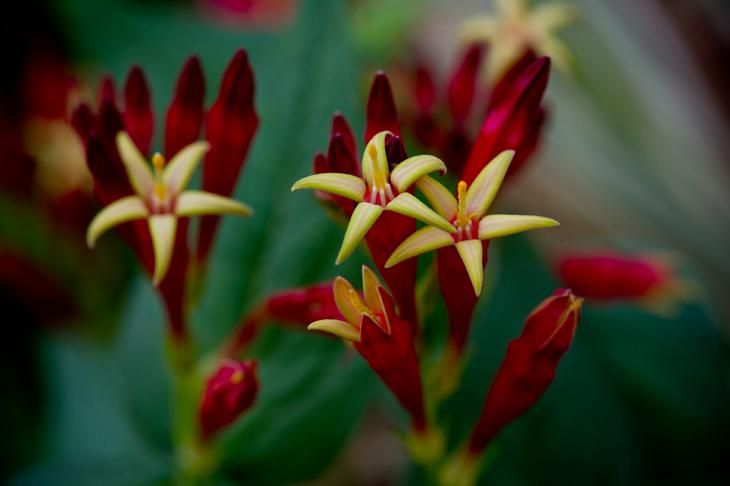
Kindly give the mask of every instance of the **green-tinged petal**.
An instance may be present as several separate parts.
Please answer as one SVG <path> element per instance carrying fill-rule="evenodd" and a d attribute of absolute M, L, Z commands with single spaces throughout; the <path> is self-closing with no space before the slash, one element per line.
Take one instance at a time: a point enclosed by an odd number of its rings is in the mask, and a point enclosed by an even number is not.
<path fill-rule="evenodd" d="M 365 202 L 361 202 L 356 207 L 351 217 L 348 225 L 345 234 L 341 248 L 336 260 L 336 264 L 339 264 L 349 257 L 383 211 L 381 206 Z"/>
<path fill-rule="evenodd" d="M 357 202 L 362 202 L 366 187 L 364 181 L 360 178 L 349 174 L 335 173 L 322 173 L 305 177 L 296 182 L 290 190 L 295 191 L 301 189 L 313 189 L 320 190 L 345 197 Z"/>
<path fill-rule="evenodd" d="M 164 170 L 163 176 L 165 184 L 174 194 L 178 194 L 188 185 L 189 181 L 203 156 L 210 148 L 209 143 L 204 141 L 197 141 L 183 148 L 169 161 Z"/>
<path fill-rule="evenodd" d="M 390 179 L 399 192 L 403 192 L 410 188 L 411 185 L 424 176 L 436 171 L 440 171 L 443 175 L 446 171 L 446 164 L 440 159 L 430 155 L 418 155 L 404 160 L 393 169 Z"/>
<path fill-rule="evenodd" d="M 176 216 L 168 214 L 162 215 L 153 215 L 148 218 L 148 223 L 153 245 L 155 262 L 153 278 L 153 282 L 156 286 L 163 280 L 169 267 L 174 247 L 177 222 Z"/>
<path fill-rule="evenodd" d="M 491 161 L 486 166 L 473 181 L 466 194 L 466 207 L 468 215 L 474 214 L 478 217 L 484 216 L 497 194 L 506 174 L 515 152 L 511 150 L 505 150 L 498 155 Z"/>
<path fill-rule="evenodd" d="M 386 209 L 418 220 L 447 232 L 452 233 L 457 232 L 452 224 L 427 206 L 421 201 L 410 193 L 401 193 L 393 200 L 387 204 Z"/>
<path fill-rule="evenodd" d="M 561 41 L 553 36 L 546 36 L 537 42 L 536 49 L 540 55 L 548 56 L 557 68 L 563 72 L 572 75 L 575 73 L 575 60 L 569 48 Z"/>
<path fill-rule="evenodd" d="M 360 335 L 359 330 L 354 327 L 349 323 L 344 321 L 333 319 L 318 320 L 308 325 L 307 330 L 326 332 L 347 340 L 356 342 L 360 342 Z"/>
<path fill-rule="evenodd" d="M 495 214 L 489 215 L 481 219 L 479 226 L 479 238 L 483 240 L 506 236 L 534 229 L 552 227 L 560 224 L 553 219 L 539 216 L 523 215 L 501 215 Z"/>
<path fill-rule="evenodd" d="M 498 22 L 493 17 L 487 16 L 482 16 L 468 20 L 463 23 L 461 29 L 461 36 L 465 43 L 488 41 L 494 40 L 498 32 Z"/>
<path fill-rule="evenodd" d="M 373 136 L 367 145 L 363 154 L 362 165 L 363 178 L 371 186 L 376 185 L 376 176 L 379 175 L 383 182 L 387 182 L 390 171 L 388 166 L 387 155 L 385 147 L 385 140 L 387 135 L 391 135 L 390 131 L 382 131 Z"/>
<path fill-rule="evenodd" d="M 467 240 L 456 243 L 456 248 L 464 264 L 474 289 L 476 295 L 479 296 L 482 290 L 484 265 L 483 264 L 483 249 L 481 240 Z"/>
<path fill-rule="evenodd" d="M 354 326 L 358 327 L 362 318 L 362 313 L 361 311 L 364 306 L 357 291 L 353 287 L 346 279 L 338 276 L 333 280 L 333 290 L 335 302 L 338 309 L 345 319 Z M 360 306 L 357 305 L 359 302 Z"/>
<path fill-rule="evenodd" d="M 111 228 L 125 222 L 146 218 L 150 214 L 143 200 L 137 196 L 127 196 L 116 201 L 107 206 L 99 212 L 89 225 L 86 238 L 87 244 L 90 248 L 93 248 L 97 239 L 105 232 Z"/>
<path fill-rule="evenodd" d="M 511 18 L 515 18 L 520 16 L 524 14 L 527 9 L 526 5 L 525 0 L 494 0 L 495 7 L 499 15 L 504 17 Z"/>
<path fill-rule="evenodd" d="M 254 211 L 248 206 L 235 200 L 215 194 L 204 191 L 196 191 L 183 191 L 178 197 L 176 201 L 175 213 L 180 216 L 210 215 L 215 214 L 233 214 L 241 216 L 250 216 Z"/>
<path fill-rule="evenodd" d="M 154 179 L 150 167 L 144 156 L 140 152 L 131 138 L 126 132 L 119 132 L 116 137 L 117 148 L 131 184 L 136 193 L 145 199 L 153 191 Z"/>
<path fill-rule="evenodd" d="M 567 26 L 574 22 L 577 17 L 577 9 L 572 5 L 565 3 L 545 3 L 535 7 L 530 14 L 530 22 L 537 28 L 544 32 L 554 32 Z"/>
<path fill-rule="evenodd" d="M 508 71 L 525 51 L 526 47 L 522 39 L 515 37 L 507 37 L 509 38 L 498 37 L 491 46 L 485 65 L 485 69 L 488 81 L 492 87 Z"/>
<path fill-rule="evenodd" d="M 450 234 L 440 229 L 431 226 L 427 226 L 415 232 L 400 244 L 389 258 L 384 267 L 389 268 L 405 260 L 446 246 L 453 245 L 454 241 Z"/>
<path fill-rule="evenodd" d="M 416 181 L 416 186 L 423 194 L 436 211 L 443 217 L 448 220 L 453 218 L 456 214 L 457 208 L 457 203 L 456 199 L 450 191 L 440 183 L 430 176 L 425 176 Z"/>

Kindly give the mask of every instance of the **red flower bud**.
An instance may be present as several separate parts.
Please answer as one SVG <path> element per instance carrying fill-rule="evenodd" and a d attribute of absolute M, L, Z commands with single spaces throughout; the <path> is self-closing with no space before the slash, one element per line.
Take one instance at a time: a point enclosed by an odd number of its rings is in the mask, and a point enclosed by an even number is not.
<path fill-rule="evenodd" d="M 205 83 L 204 77 L 199 59 L 194 55 L 188 59 L 178 78 L 175 93 L 166 115 L 165 136 L 164 146 L 167 157 L 172 157 L 182 148 L 198 139 L 204 116 L 204 105 Z"/>
<path fill-rule="evenodd" d="M 232 360 L 225 360 L 211 377 L 207 380 L 199 410 L 200 429 L 202 438 L 206 440 L 233 422 L 252 406 L 257 395 L 259 387 L 256 372 L 256 361 L 237 362 Z"/>
<path fill-rule="evenodd" d="M 654 256 L 627 257 L 609 253 L 592 255 L 566 257 L 559 262 L 557 270 L 562 281 L 584 297 L 606 302 L 612 302 L 620 300 L 637 300 L 658 311 L 668 311 L 677 300 L 688 296 L 691 290 L 686 283 L 676 277 L 674 270 L 668 260 Z"/>
<path fill-rule="evenodd" d="M 400 135 L 400 126 L 398 120 L 396 107 L 390 83 L 386 74 L 381 71 L 375 75 L 372 83 L 367 105 L 367 117 L 365 137 L 364 142 L 367 144 L 374 135 L 382 131 L 389 131 L 396 135 Z"/>
<path fill-rule="evenodd" d="M 550 59 L 545 57 L 527 63 L 531 54 L 527 54 L 526 58 L 514 65 L 496 85 L 490 101 L 488 112 L 466 163 L 462 179 L 470 184 L 488 162 L 501 152 L 508 149 L 516 150 L 516 154 L 508 173 L 513 175 L 531 154 L 536 146 L 545 116 L 544 111 L 540 104 L 548 83 L 550 68 Z"/>
<path fill-rule="evenodd" d="M 510 343 L 487 396 L 481 416 L 471 436 L 468 447 L 471 454 L 478 455 L 504 426 L 528 410 L 541 396 L 553 380 L 558 363 L 571 344 L 578 324 L 582 299 L 577 298 L 570 290 L 557 290 L 553 295 L 541 303 L 527 318 L 521 335 Z"/>
<path fill-rule="evenodd" d="M 138 66 L 134 66 L 130 71 L 127 78 L 124 89 L 125 104 L 124 117 L 124 122 L 125 128 L 137 146 L 143 154 L 149 153 L 154 125 L 154 116 L 152 112 L 149 88 L 146 80 L 142 71 Z"/>
<path fill-rule="evenodd" d="M 274 294 L 268 298 L 265 306 L 269 318 L 300 324 L 306 325 L 314 321 L 329 318 L 343 318 L 336 306 L 331 283 L 326 283 L 299 289 L 287 290 Z"/>
<path fill-rule="evenodd" d="M 250 144 L 257 130 L 259 121 L 254 106 L 254 76 L 245 51 L 238 50 L 225 72 L 218 97 L 208 113 L 206 120 L 206 136 L 211 148 L 206 157 L 203 167 L 203 190 L 230 197 L 246 158 Z M 219 219 L 214 216 L 201 217 L 197 253 L 199 260 L 203 260 L 207 257 Z"/>
<path fill-rule="evenodd" d="M 462 126 L 468 117 L 472 109 L 475 96 L 477 80 L 480 70 L 483 53 L 483 45 L 479 44 L 473 44 L 466 50 L 449 83 L 448 90 L 448 94 L 449 110 L 454 123 L 458 126 Z"/>

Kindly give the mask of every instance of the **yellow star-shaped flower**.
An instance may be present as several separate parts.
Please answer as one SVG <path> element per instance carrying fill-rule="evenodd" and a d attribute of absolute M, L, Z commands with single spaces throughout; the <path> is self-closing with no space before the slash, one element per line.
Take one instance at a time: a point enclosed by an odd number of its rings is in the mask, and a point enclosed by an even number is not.
<path fill-rule="evenodd" d="M 201 215 L 234 214 L 248 217 L 253 211 L 249 207 L 237 201 L 215 194 L 203 191 L 185 189 L 201 158 L 209 149 L 209 143 L 201 141 L 195 142 L 182 149 L 166 164 L 163 156 L 157 152 L 152 159 L 153 171 L 130 137 L 126 132 L 120 132 L 116 139 L 117 147 L 135 195 L 123 197 L 107 206 L 93 219 L 87 231 L 87 245 L 92 248 L 99 237 L 110 228 L 129 221 L 147 219 L 153 246 L 155 262 L 153 282 L 158 285 L 167 273 L 173 252 L 178 217 Z"/>
<path fill-rule="evenodd" d="M 442 217 L 452 222 L 455 232 L 447 232 L 437 227 L 427 226 L 417 231 L 401 243 L 386 263 L 385 267 L 389 268 L 405 260 L 421 254 L 451 245 L 455 246 L 466 268 L 476 295 L 480 295 L 483 281 L 483 252 L 482 241 L 513 234 L 533 229 L 559 225 L 557 221 L 541 216 L 486 214 L 498 192 L 514 155 L 514 151 L 509 150 L 501 153 L 484 167 L 469 188 L 464 181 L 458 183 L 457 198 L 446 188 L 431 177 L 425 176 L 416 183 L 418 188 Z"/>
<path fill-rule="evenodd" d="M 550 57 L 557 67 L 566 72 L 572 72 L 573 60 L 572 55 L 564 43 L 555 36 L 556 32 L 573 22 L 576 16 L 575 8 L 569 4 L 556 2 L 552 3 L 543 3 L 531 9 L 528 6 L 528 0 L 494 0 L 495 10 L 492 15 L 477 17 L 463 23 L 463 34 L 467 42 L 485 42 L 489 44 L 489 51 L 486 65 L 487 75 L 491 82 L 498 79 L 528 50 L 534 51 L 537 55 Z"/>

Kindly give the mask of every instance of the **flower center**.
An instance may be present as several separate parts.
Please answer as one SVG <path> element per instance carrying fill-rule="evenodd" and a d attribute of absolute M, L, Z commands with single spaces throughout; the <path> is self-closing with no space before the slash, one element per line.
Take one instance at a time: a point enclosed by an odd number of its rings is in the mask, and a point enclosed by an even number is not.
<path fill-rule="evenodd" d="M 152 161 L 154 172 L 153 190 L 151 196 L 151 206 L 154 213 L 162 213 L 169 212 L 172 206 L 171 201 L 172 198 L 168 187 L 164 181 L 163 169 L 165 164 L 165 159 L 161 154 L 157 153 L 152 156 Z"/>
<path fill-rule="evenodd" d="M 361 316 L 366 315 L 372 320 L 380 327 L 385 330 L 387 326 L 384 326 L 384 319 L 379 312 L 376 312 L 372 309 L 363 303 L 361 299 L 359 294 L 354 290 L 350 288 L 349 295 L 350 299 L 355 309 Z M 357 323 L 355 327 L 360 328 L 360 323 Z"/>
<path fill-rule="evenodd" d="M 463 181 L 459 181 L 457 188 L 457 213 L 455 219 L 451 222 L 457 231 L 452 236 L 456 242 L 477 238 L 478 232 L 478 219 L 476 213 L 467 213 L 466 200 L 467 184 Z"/>
<path fill-rule="evenodd" d="M 379 168 L 378 164 L 374 164 L 373 184 L 366 193 L 368 197 L 366 201 L 374 204 L 378 204 L 384 207 L 395 198 L 396 195 L 394 190 L 388 180 L 388 175 L 377 169 Z M 376 146 L 372 145 L 368 147 L 370 157 L 375 161 L 379 155 Z"/>

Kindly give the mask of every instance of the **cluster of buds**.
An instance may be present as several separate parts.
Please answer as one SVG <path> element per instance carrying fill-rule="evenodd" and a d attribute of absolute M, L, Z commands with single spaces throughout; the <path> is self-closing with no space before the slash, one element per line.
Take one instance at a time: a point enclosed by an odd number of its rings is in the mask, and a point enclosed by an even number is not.
<path fill-rule="evenodd" d="M 226 70 L 217 99 L 208 111 L 204 106 L 205 80 L 199 60 L 194 56 L 187 61 L 178 79 L 176 90 L 165 117 L 164 154 L 154 153 L 148 162 L 154 130 L 151 96 L 143 71 L 137 67 L 131 68 L 124 87 L 124 104 L 120 110 L 112 79 L 104 78 L 96 112 L 87 104 L 79 105 L 71 121 L 84 142 L 87 164 L 94 181 L 94 193 L 104 208 L 92 221 L 87 231 L 87 243 L 92 247 L 103 232 L 113 227 L 132 248 L 160 290 L 166 305 L 171 335 L 178 339 L 186 338 L 185 299 L 191 260 L 198 268 L 204 267 L 221 214 L 251 215 L 252 210 L 245 205 L 230 198 L 258 125 L 258 120 L 253 103 L 253 75 L 245 51 L 238 51 Z M 193 253 L 188 245 L 188 218 L 202 215 Z M 186 190 L 187 186 L 198 165 L 204 157 L 202 190 Z M 206 140 L 198 140 L 203 130 Z"/>

